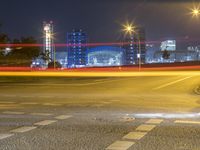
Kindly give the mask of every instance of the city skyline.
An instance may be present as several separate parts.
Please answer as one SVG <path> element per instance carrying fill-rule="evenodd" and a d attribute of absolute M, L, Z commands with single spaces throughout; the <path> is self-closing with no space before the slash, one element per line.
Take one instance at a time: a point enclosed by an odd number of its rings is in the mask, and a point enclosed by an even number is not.
<path fill-rule="evenodd" d="M 165 38 L 177 39 L 186 38 L 198 39 L 200 32 L 194 29 L 200 25 L 198 18 L 191 17 L 189 8 L 194 7 L 194 2 L 189 3 L 185 2 L 179 3 L 179 1 L 166 3 L 167 2 L 149 1 L 151 2 L 143 1 L 144 2 L 126 0 L 122 2 L 116 1 L 114 5 L 109 1 L 93 1 L 87 0 L 83 2 L 79 0 L 71 1 L 72 0 L 65 1 L 61 1 L 58 3 L 54 2 L 42 1 L 27 2 L 23 0 L 19 2 L 11 2 L 14 4 L 11 6 L 9 1 L 3 1 L 2 2 L 3 7 L 0 11 L 2 15 L 0 21 L 3 25 L 0 31 L 7 33 L 12 38 L 23 36 L 33 35 L 38 41 L 42 41 L 42 37 L 41 22 L 51 20 L 55 23 L 56 39 L 57 43 L 66 43 L 66 34 L 74 28 L 82 28 L 88 32 L 90 42 L 113 42 L 120 37 L 122 24 L 128 21 L 130 22 L 135 21 L 136 25 L 145 27 L 146 31 L 147 40 L 161 40 Z M 7 9 L 14 13 L 7 13 Z M 177 28 L 180 24 L 183 28 Z M 48 7 L 44 4 L 48 3 Z M 12 29 L 14 25 L 16 29 Z M 25 4 L 27 6 L 22 8 Z"/>

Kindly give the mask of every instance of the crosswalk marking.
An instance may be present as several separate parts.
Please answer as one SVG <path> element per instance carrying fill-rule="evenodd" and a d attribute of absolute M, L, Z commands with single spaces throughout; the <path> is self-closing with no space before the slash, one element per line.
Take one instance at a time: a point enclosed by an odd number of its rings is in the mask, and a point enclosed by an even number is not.
<path fill-rule="evenodd" d="M 57 120 L 46 120 L 42 121 L 39 122 L 33 124 L 35 125 L 39 125 L 43 126 L 51 124 L 57 122 Z"/>
<path fill-rule="evenodd" d="M 31 115 L 40 116 L 51 116 L 53 114 L 47 113 L 31 113 Z"/>
<path fill-rule="evenodd" d="M 38 127 L 30 126 L 22 126 L 24 127 L 20 127 L 16 129 L 11 130 L 10 132 L 19 133 L 23 133 L 37 128 Z"/>
<path fill-rule="evenodd" d="M 4 111 L 3 114 L 12 114 L 17 115 L 26 114 L 24 112 L 20 112 L 8 111 Z"/>
<path fill-rule="evenodd" d="M 164 119 L 151 119 L 146 122 L 148 124 L 159 124 L 164 121 L 162 120 Z"/>
<path fill-rule="evenodd" d="M 150 131 L 156 127 L 156 125 L 152 125 L 142 124 L 144 125 L 140 125 L 140 126 L 136 128 L 136 131 Z"/>
<path fill-rule="evenodd" d="M 178 123 L 187 124 L 200 124 L 200 121 L 193 121 L 181 120 L 177 120 L 175 121 L 174 122 L 174 123 Z"/>
<path fill-rule="evenodd" d="M 115 142 L 106 148 L 106 150 L 126 150 L 132 146 L 132 145 L 136 143 L 133 142 L 125 141 L 117 141 Z"/>
<path fill-rule="evenodd" d="M 15 134 L 0 134 L 0 140 L 13 136 Z"/>
<path fill-rule="evenodd" d="M 61 120 L 67 119 L 73 117 L 70 115 L 59 115 L 61 116 L 57 116 L 54 118 Z"/>
<path fill-rule="evenodd" d="M 137 140 L 141 139 L 143 137 L 148 133 L 146 132 L 131 132 L 129 133 L 122 138 L 124 139 Z"/>

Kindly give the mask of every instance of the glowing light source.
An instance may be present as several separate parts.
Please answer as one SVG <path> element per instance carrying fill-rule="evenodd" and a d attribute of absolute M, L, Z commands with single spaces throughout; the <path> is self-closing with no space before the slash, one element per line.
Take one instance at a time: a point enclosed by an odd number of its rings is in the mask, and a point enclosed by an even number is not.
<path fill-rule="evenodd" d="M 123 30 L 125 33 L 126 34 L 131 34 L 135 32 L 135 28 L 137 28 L 132 24 L 134 23 L 127 23 L 123 25 Z"/>
<path fill-rule="evenodd" d="M 191 9 L 191 13 L 193 17 L 198 17 L 200 14 L 200 8 L 199 7 L 195 7 Z"/>

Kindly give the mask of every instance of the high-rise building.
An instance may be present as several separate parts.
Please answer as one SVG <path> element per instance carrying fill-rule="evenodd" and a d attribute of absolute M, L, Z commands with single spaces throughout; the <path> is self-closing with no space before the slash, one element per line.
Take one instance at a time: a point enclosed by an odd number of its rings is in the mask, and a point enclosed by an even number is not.
<path fill-rule="evenodd" d="M 46 61 L 46 65 L 47 64 L 52 61 L 53 61 L 55 56 L 54 55 L 55 49 L 53 45 L 54 45 L 53 36 L 53 23 L 51 20 L 49 23 L 45 22 L 43 22 L 43 41 L 44 45 L 43 48 L 43 52 L 46 58 L 45 57 Z"/>
<path fill-rule="evenodd" d="M 74 29 L 73 31 L 67 34 L 68 53 L 67 59 L 68 61 L 68 68 L 75 68 L 84 67 L 86 64 L 86 60 L 87 40 L 88 40 L 86 32 L 85 32 L 81 29 Z"/>
<path fill-rule="evenodd" d="M 138 64 L 140 60 L 142 65 L 143 64 L 145 63 L 146 55 L 146 51 L 145 36 L 145 32 L 144 28 L 137 28 L 133 33 L 126 36 L 124 40 L 124 43 L 123 47 L 125 50 L 125 64 L 128 65 Z"/>

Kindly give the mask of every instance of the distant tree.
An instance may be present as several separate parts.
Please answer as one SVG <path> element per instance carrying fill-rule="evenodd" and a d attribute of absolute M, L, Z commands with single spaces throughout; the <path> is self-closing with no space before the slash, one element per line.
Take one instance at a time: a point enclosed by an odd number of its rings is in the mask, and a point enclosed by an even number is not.
<path fill-rule="evenodd" d="M 55 64 L 55 68 L 62 68 L 62 65 L 58 62 L 56 60 Z M 53 61 L 48 64 L 48 68 L 54 68 L 54 62 Z"/>
<path fill-rule="evenodd" d="M 165 50 L 164 49 L 162 56 L 162 58 L 167 59 L 171 58 L 170 57 L 170 55 L 169 51 Z"/>
<path fill-rule="evenodd" d="M 17 62 L 15 63 L 24 66 L 30 66 L 30 63 L 31 65 L 33 59 L 37 58 L 40 54 L 40 49 L 39 47 L 31 46 L 26 47 L 20 46 L 22 47 L 14 47 L 12 51 L 9 56 L 11 56 L 9 57 Z M 23 37 L 20 39 L 14 39 L 13 42 L 15 44 L 37 44 L 37 41 L 32 37 Z"/>

